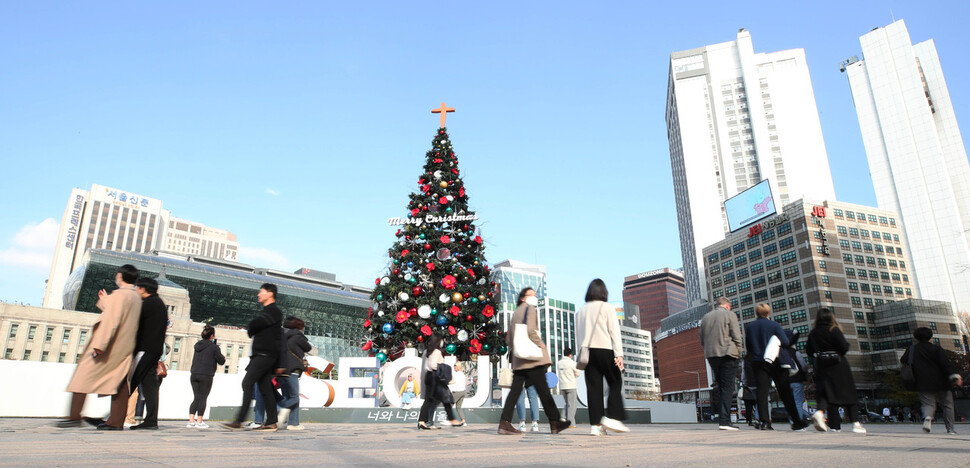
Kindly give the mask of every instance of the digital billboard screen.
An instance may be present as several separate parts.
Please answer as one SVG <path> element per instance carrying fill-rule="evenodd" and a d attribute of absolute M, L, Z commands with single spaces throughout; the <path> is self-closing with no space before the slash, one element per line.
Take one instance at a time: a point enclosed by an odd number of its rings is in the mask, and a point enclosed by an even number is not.
<path fill-rule="evenodd" d="M 733 232 L 776 213 L 776 210 L 769 183 L 766 179 L 733 197 L 725 200 L 724 205 L 729 225 L 730 231 Z"/>

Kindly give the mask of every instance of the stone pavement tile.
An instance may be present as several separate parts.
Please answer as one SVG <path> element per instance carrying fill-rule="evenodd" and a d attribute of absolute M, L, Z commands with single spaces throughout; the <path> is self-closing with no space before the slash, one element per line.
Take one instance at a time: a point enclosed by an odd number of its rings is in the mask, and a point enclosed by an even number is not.
<path fill-rule="evenodd" d="M 715 426 L 707 424 L 631 425 L 631 433 L 591 437 L 587 425 L 552 436 L 548 431 L 512 436 L 498 436 L 493 425 L 475 424 L 460 428 L 447 427 L 436 431 L 420 431 L 407 424 L 305 424 L 306 431 L 279 431 L 274 433 L 232 432 L 215 427 L 203 430 L 186 428 L 177 422 L 161 421 L 159 431 L 99 432 L 93 428 L 61 429 L 54 427 L 55 420 L 0 418 L 0 466 L 66 466 L 89 465 L 118 466 L 144 465 L 185 466 L 404 466 L 435 459 L 444 464 L 479 466 L 544 466 L 567 467 L 609 466 L 879 466 L 967 466 L 970 462 L 970 425 L 958 425 L 957 430 L 969 435 L 922 434 L 918 424 L 868 425 L 869 434 L 798 432 L 782 429 L 770 432 L 744 429 L 734 432 L 717 431 Z"/>

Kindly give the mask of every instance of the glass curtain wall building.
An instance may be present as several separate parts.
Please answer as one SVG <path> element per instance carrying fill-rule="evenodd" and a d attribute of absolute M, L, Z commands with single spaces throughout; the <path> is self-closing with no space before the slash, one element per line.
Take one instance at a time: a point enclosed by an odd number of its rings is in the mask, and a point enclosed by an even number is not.
<path fill-rule="evenodd" d="M 360 348 L 362 342 L 360 324 L 364 319 L 370 306 L 369 289 L 325 280 L 318 280 L 270 270 L 259 270 L 240 264 L 192 258 L 187 259 L 144 253 L 101 250 L 88 250 L 80 266 L 69 277 L 64 296 L 65 308 L 96 313 L 97 292 L 101 289 L 114 290 L 113 276 L 120 265 L 131 264 L 137 267 L 143 276 L 155 278 L 163 272 L 166 278 L 180 285 L 188 291 L 191 303 L 191 317 L 193 321 L 233 327 L 245 327 L 262 308 L 255 299 L 259 288 L 264 283 L 273 283 L 279 287 L 277 302 L 285 314 L 302 318 L 306 323 L 305 333 L 312 344 L 318 348 L 319 355 L 334 362 L 341 356 L 366 356 Z"/>

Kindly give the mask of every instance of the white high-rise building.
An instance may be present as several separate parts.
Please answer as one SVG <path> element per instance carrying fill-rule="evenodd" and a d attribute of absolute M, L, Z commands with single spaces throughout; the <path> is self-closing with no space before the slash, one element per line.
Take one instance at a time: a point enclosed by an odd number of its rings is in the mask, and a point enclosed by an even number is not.
<path fill-rule="evenodd" d="M 61 222 L 52 264 L 45 292 L 43 307 L 59 309 L 63 307 L 63 294 L 68 277 L 80 264 L 84 254 L 89 249 L 121 251 L 148 252 L 154 250 L 165 250 L 184 255 L 193 255 L 223 259 L 235 260 L 239 245 L 232 233 L 172 217 L 159 200 L 105 186 L 94 184 L 90 190 L 73 188 Z"/>
<path fill-rule="evenodd" d="M 918 289 L 922 298 L 952 302 L 955 311 L 970 312 L 970 168 L 933 39 L 913 45 L 904 22 L 900 20 L 860 36 L 864 60 L 850 59 L 844 63 L 857 113 L 879 208 L 899 212 L 907 236 Z"/>
<path fill-rule="evenodd" d="M 803 48 L 767 53 L 754 53 L 750 34 L 742 28 L 734 41 L 673 53 L 670 59 L 666 117 L 687 298 L 689 305 L 706 296 L 701 249 L 724 238 L 729 231 L 723 201 L 765 179 L 769 180 L 777 208 L 799 198 L 834 199 L 835 194 L 812 86 Z"/>

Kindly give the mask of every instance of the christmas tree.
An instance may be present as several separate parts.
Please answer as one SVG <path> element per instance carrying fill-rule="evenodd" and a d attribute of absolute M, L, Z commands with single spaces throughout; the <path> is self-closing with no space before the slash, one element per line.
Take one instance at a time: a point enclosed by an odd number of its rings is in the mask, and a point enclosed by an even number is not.
<path fill-rule="evenodd" d="M 395 234 L 397 239 L 388 251 L 389 261 L 386 275 L 376 279 L 372 298 L 375 302 L 364 324 L 368 341 L 362 346 L 383 361 L 399 357 L 407 346 L 418 347 L 435 331 L 443 337 L 444 352 L 466 360 L 475 354 L 492 355 L 494 359 L 506 351 L 503 332 L 493 318 L 495 313 L 493 296 L 494 284 L 490 279 L 482 238 L 477 234 L 474 222 L 478 217 L 468 207 L 468 199 L 451 142 L 444 124 L 446 112 L 454 111 L 441 105 L 441 125 L 426 156 L 424 171 L 417 181 L 418 190 L 410 194 L 406 217 L 389 219 L 390 224 L 403 225 Z"/>

